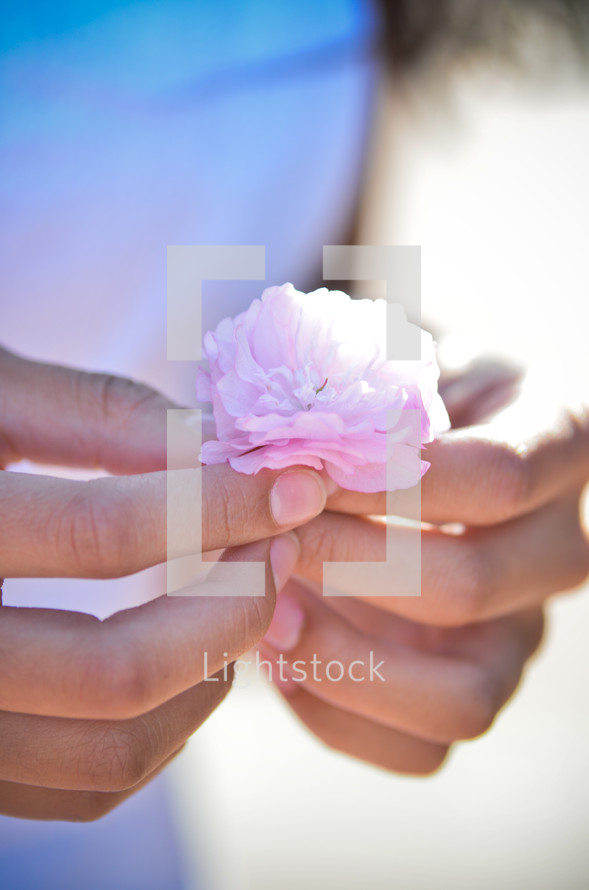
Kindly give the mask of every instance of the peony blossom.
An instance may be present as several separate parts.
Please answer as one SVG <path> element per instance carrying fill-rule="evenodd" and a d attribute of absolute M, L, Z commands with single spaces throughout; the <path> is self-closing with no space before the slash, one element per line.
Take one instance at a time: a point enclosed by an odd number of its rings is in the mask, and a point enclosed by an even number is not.
<path fill-rule="evenodd" d="M 320 289 L 307 295 L 287 284 L 269 288 L 235 319 L 226 318 L 204 338 L 204 350 L 210 369 L 199 368 L 196 397 L 202 402 L 212 402 L 217 438 L 202 444 L 201 460 L 205 465 L 227 461 L 237 471 L 252 475 L 264 467 L 278 469 L 300 464 L 324 471 L 343 488 L 366 492 L 385 491 L 399 489 L 413 487 L 430 465 L 420 459 L 420 448 L 449 427 L 448 415 L 436 388 L 439 375 L 432 335 L 421 331 L 421 361 L 386 360 L 386 301 L 354 300 L 342 292 Z"/>

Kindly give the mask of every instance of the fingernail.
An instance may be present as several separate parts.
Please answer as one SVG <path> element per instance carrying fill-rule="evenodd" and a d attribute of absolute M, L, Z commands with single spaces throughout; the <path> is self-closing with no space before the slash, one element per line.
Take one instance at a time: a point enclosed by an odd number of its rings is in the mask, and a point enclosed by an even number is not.
<path fill-rule="evenodd" d="M 289 596 L 283 594 L 278 597 L 272 621 L 263 640 L 279 652 L 288 652 L 296 647 L 300 639 L 305 617 L 304 613 L 298 602 Z"/>
<path fill-rule="evenodd" d="M 324 487 L 319 477 L 310 471 L 289 471 L 278 477 L 273 486 L 270 493 L 270 507 L 275 520 L 280 525 L 296 525 L 308 520 L 320 513 L 325 505 L 326 495 Z"/>
<path fill-rule="evenodd" d="M 272 539 L 270 547 L 270 562 L 274 579 L 275 589 L 277 593 L 282 589 L 294 571 L 300 554 L 300 547 L 298 539 L 294 532 L 290 532 L 279 536 Z"/>

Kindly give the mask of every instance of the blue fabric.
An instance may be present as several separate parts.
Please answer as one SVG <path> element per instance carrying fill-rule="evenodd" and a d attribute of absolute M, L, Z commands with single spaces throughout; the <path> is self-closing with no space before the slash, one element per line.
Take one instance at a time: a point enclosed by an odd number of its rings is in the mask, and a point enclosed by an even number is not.
<path fill-rule="evenodd" d="M 65 23 L 61 12 L 62 31 L 39 26 L 39 33 L 19 31 L 19 42 L 6 50 L 0 64 L 0 291 L 5 309 L 0 336 L 15 347 L 53 360 L 63 358 L 62 336 L 68 333 L 69 361 L 138 373 L 136 355 L 125 336 L 114 337 L 109 307 L 116 306 L 118 332 L 130 331 L 153 356 L 155 331 L 162 340 L 165 326 L 165 249 L 168 244 L 266 244 L 268 282 L 306 285 L 320 267 L 322 245 L 340 240 L 348 225 L 356 196 L 363 155 L 373 69 L 368 57 L 373 23 L 366 4 L 352 0 L 269 2 L 192 3 L 175 1 L 111 5 L 98 17 Z M 223 302 L 227 288 L 211 288 L 210 304 Z M 91 345 L 83 335 L 91 318 L 94 331 Z M 252 286 L 238 295 L 242 301 L 255 295 Z M 225 315 L 236 308 L 228 302 Z"/>
<path fill-rule="evenodd" d="M 98 822 L 79 824 L 23 821 L 0 816 L 0 886 L 5 890 L 118 890 L 185 890 L 188 886 L 183 870 L 182 859 L 174 834 L 174 826 L 164 780 L 159 777 L 149 785 Z M 202 890 L 192 882 L 189 890 Z"/>

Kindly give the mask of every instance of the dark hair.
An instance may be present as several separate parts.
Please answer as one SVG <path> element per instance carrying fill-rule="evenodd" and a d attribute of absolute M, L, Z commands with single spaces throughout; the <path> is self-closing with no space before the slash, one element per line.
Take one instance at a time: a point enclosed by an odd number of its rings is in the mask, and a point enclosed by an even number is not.
<path fill-rule="evenodd" d="M 516 55 L 522 33 L 532 19 L 542 20 L 546 27 L 567 35 L 572 48 L 585 62 L 589 61 L 589 0 L 377 0 L 384 22 L 382 48 L 389 62 L 399 71 L 414 70 L 441 59 L 453 61 L 471 52 L 488 51 L 507 57 Z"/>

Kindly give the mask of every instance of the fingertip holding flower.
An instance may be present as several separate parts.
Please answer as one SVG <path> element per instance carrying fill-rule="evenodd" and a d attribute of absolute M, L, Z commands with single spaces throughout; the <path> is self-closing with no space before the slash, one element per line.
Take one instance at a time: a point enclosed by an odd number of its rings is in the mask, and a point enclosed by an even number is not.
<path fill-rule="evenodd" d="M 277 524 L 282 526 L 299 525 L 309 520 L 320 513 L 325 506 L 327 495 L 321 478 L 313 472 L 306 470 L 291 470 L 278 476 L 270 492 L 270 509 Z"/>
<path fill-rule="evenodd" d="M 447 413 L 437 390 L 438 370 L 432 336 L 421 331 L 421 360 L 393 362 L 386 357 L 386 301 L 352 300 L 345 293 L 323 289 L 307 294 L 296 291 L 291 284 L 269 288 L 235 319 L 225 319 L 203 339 L 210 370 L 198 369 L 197 397 L 212 401 L 218 439 L 203 443 L 201 459 L 204 464 L 227 462 L 237 471 L 253 475 L 263 468 L 283 469 L 297 465 L 323 472 L 341 488 L 369 492 L 407 488 L 416 484 L 429 466 L 420 459 L 420 448 L 449 427 Z"/>

